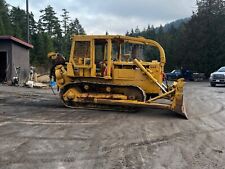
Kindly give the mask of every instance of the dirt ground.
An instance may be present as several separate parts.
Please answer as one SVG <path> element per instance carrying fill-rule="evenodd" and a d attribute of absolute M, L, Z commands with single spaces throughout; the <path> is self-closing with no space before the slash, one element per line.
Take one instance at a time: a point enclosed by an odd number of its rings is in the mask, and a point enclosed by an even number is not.
<path fill-rule="evenodd" d="M 38 168 L 49 169 L 62 169 L 66 168 L 77 169 L 108 169 L 133 168 L 137 169 L 141 168 L 170 169 L 221 169 L 225 168 L 225 87 L 209 87 L 209 84 L 205 82 L 188 82 L 185 88 L 185 101 L 188 114 L 189 120 L 183 119 L 174 113 L 168 111 L 147 109 L 135 113 L 127 112 L 105 111 L 74 109 L 64 108 L 58 97 L 53 95 L 50 90 L 44 89 L 32 89 L 12 87 L 0 86 L 0 169 L 34 169 Z"/>

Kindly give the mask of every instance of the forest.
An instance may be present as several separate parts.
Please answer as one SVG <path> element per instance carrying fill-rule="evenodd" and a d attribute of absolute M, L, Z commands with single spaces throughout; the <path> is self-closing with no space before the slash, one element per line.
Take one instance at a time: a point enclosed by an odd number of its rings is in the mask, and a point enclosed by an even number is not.
<path fill-rule="evenodd" d="M 65 56 L 68 56 L 70 49 L 70 37 L 74 34 L 85 34 L 84 28 L 81 25 L 78 18 L 71 18 L 68 11 L 66 9 L 62 9 L 61 13 L 60 18 L 58 18 L 52 6 L 50 5 L 40 11 L 40 18 L 36 21 L 33 14 L 29 12 L 29 20 L 30 42 L 34 47 L 30 52 L 30 61 L 32 65 L 37 66 L 44 66 L 48 65 L 49 61 L 47 57 L 47 53 L 51 51 L 56 51 L 61 53 Z M 26 27 L 27 23 L 26 17 L 27 18 L 26 12 L 18 7 L 11 7 L 11 10 L 4 0 L 0 0 L 0 35 L 11 35 L 24 40 L 27 41 L 27 31 Z"/>
<path fill-rule="evenodd" d="M 128 31 L 123 33 L 130 36 L 141 36 L 155 40 L 161 44 L 165 50 L 167 59 L 166 71 L 182 67 L 194 71 L 203 72 L 207 75 L 219 68 L 221 66 L 225 66 L 225 2 L 222 0 L 196 0 L 197 10 L 193 12 L 191 18 L 185 18 L 164 26 L 156 27 L 150 24 L 148 25 L 142 31 L 138 27 L 134 28 L 127 28 Z M 70 37 L 74 34 L 85 34 L 85 30 L 80 23 L 78 18 L 71 18 L 68 11 L 63 8 L 59 18 L 51 5 L 50 5 L 45 8 L 40 10 L 41 15 L 37 21 L 32 13 L 29 14 L 30 26 L 30 41 L 34 46 L 30 53 L 31 65 L 40 66 L 48 64 L 47 53 L 50 51 L 57 51 L 68 57 L 70 46 Z M 10 9 L 5 0 L 0 0 L 0 35 L 11 35 L 26 40 L 26 12 L 18 7 L 11 7 Z M 145 58 L 149 60 L 156 58 L 157 52 L 151 48 L 145 48 L 144 52 L 149 57 Z"/>

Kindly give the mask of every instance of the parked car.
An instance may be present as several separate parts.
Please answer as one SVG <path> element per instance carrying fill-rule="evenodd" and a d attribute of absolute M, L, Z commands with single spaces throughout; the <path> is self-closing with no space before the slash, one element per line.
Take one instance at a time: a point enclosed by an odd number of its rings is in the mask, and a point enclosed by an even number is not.
<path fill-rule="evenodd" d="M 168 73 L 166 73 L 166 76 L 167 80 L 174 80 L 180 78 L 181 78 L 181 74 L 182 76 L 181 71 L 182 70 L 176 69 L 178 70 L 174 70 Z"/>
<path fill-rule="evenodd" d="M 169 73 L 166 73 L 166 76 L 167 80 L 175 80 L 180 78 L 184 78 L 185 80 L 189 80 L 193 81 L 193 72 L 189 70 L 181 69 L 183 70 L 177 69 Z"/>
<path fill-rule="evenodd" d="M 211 73 L 209 80 L 211 86 L 214 87 L 218 84 L 225 84 L 225 66 L 223 67 L 222 67 L 218 70 L 215 72 Z"/>

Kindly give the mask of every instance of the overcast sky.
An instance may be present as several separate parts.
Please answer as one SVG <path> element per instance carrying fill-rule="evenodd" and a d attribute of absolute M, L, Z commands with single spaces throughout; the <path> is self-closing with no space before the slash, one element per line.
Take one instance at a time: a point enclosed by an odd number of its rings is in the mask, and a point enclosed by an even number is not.
<path fill-rule="evenodd" d="M 103 34 L 107 31 L 111 34 L 125 34 L 127 30 L 129 31 L 133 28 L 139 27 L 141 30 L 149 24 L 156 26 L 163 25 L 174 20 L 192 16 L 191 15 L 193 10 L 196 10 L 195 0 L 29 0 L 29 5 L 30 9 L 34 14 L 37 19 L 40 14 L 39 10 L 45 8 L 49 3 L 60 17 L 62 8 L 67 9 L 70 13 L 71 18 L 78 18 L 88 35 L 89 34 Z M 14 6 L 18 6 L 25 9 L 25 0 L 6 0 L 7 3 Z"/>

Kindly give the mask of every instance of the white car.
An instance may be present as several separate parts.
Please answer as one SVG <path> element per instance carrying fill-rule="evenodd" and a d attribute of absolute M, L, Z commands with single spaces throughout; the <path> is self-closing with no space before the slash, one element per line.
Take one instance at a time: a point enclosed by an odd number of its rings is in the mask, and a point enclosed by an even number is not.
<path fill-rule="evenodd" d="M 211 73 L 209 80 L 210 81 L 210 85 L 213 87 L 215 87 L 217 83 L 218 84 L 225 84 L 225 66 L 223 67 L 222 67 L 218 70 L 215 72 Z"/>

